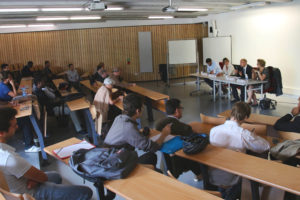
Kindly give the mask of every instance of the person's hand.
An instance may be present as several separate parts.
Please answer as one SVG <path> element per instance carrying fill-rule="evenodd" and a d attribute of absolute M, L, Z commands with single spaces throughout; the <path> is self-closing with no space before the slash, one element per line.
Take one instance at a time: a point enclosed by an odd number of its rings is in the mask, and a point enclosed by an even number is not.
<path fill-rule="evenodd" d="M 242 76 L 243 75 L 242 71 L 239 71 L 239 75 Z"/>
<path fill-rule="evenodd" d="M 124 97 L 123 95 L 122 95 L 117 98 L 121 101 L 123 101 Z"/>
<path fill-rule="evenodd" d="M 10 78 L 9 83 L 13 86 L 14 85 L 14 81 L 11 79 Z"/>
<path fill-rule="evenodd" d="M 214 70 L 213 69 L 210 73 L 210 74 L 214 74 Z"/>
<path fill-rule="evenodd" d="M 165 137 L 171 134 L 171 127 L 172 123 L 168 124 L 162 129 L 162 130 L 161 134 Z"/>
<path fill-rule="evenodd" d="M 28 180 L 27 183 L 27 189 L 32 189 L 36 187 L 39 183 L 35 181 L 31 180 Z"/>
<path fill-rule="evenodd" d="M 299 107 L 294 107 L 291 112 L 293 115 L 294 116 L 298 115 L 300 112 L 300 111 Z"/>

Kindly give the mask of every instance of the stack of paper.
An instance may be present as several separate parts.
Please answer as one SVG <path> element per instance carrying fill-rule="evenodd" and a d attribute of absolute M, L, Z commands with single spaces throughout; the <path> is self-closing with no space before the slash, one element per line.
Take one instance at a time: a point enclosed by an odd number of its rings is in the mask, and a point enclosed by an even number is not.
<path fill-rule="evenodd" d="M 68 146 L 53 150 L 53 153 L 58 157 L 62 159 L 64 159 L 70 157 L 74 151 L 76 151 L 80 149 L 90 149 L 95 148 L 95 146 L 91 144 L 86 141 L 82 141 L 82 142 Z"/>

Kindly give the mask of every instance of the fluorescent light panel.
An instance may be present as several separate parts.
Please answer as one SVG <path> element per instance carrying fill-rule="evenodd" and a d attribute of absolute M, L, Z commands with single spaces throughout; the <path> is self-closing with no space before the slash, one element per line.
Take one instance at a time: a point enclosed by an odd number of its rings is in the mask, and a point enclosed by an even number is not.
<path fill-rule="evenodd" d="M 253 7 L 264 6 L 268 4 L 265 2 L 253 2 L 255 3 L 244 4 L 239 6 L 235 6 L 230 8 L 232 10 L 236 10 L 249 8 Z"/>
<path fill-rule="evenodd" d="M 65 17 L 61 16 L 63 17 L 38 17 L 37 16 L 36 21 L 58 21 L 69 20 L 69 17 Z"/>
<path fill-rule="evenodd" d="M 41 11 L 46 12 L 54 12 L 69 11 L 82 11 L 85 9 L 83 8 L 42 8 Z"/>
<path fill-rule="evenodd" d="M 28 24 L 27 27 L 33 28 L 38 27 L 54 27 L 54 24 Z"/>
<path fill-rule="evenodd" d="M 152 19 L 171 19 L 175 17 L 173 16 L 150 16 L 147 18 Z"/>
<path fill-rule="evenodd" d="M 178 7 L 177 11 L 190 12 L 204 12 L 209 10 L 205 8 L 188 7 Z"/>
<path fill-rule="evenodd" d="M 99 16 L 72 16 L 71 15 L 70 20 L 94 20 L 101 19 L 101 17 Z"/>
<path fill-rule="evenodd" d="M 8 9 L 0 9 L 1 14 L 2 13 L 9 12 L 36 12 L 40 10 L 37 8 L 16 8 L 10 9 L 6 8 Z"/>
<path fill-rule="evenodd" d="M 0 28 L 24 28 L 27 26 L 24 24 L 16 24 L 12 25 L 1 25 Z"/>
<path fill-rule="evenodd" d="M 108 7 L 104 10 L 107 11 L 117 11 L 124 10 L 124 7 Z"/>

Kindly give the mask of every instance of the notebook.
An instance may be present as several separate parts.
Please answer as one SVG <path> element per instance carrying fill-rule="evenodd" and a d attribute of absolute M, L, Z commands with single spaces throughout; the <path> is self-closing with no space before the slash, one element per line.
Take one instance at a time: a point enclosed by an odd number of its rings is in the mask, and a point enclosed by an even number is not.
<path fill-rule="evenodd" d="M 89 143 L 86 141 L 82 141 L 82 142 L 71 145 L 64 147 L 53 150 L 53 152 L 58 158 L 63 159 L 70 157 L 74 151 L 76 151 L 80 149 L 91 149 L 96 147 L 94 145 Z"/>

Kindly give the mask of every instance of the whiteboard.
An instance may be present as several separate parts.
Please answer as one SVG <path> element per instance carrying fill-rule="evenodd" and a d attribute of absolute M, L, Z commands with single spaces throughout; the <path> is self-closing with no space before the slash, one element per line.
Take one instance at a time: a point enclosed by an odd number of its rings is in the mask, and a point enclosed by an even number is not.
<path fill-rule="evenodd" d="M 152 52 L 152 45 L 151 36 L 151 32 L 138 32 L 139 53 L 140 72 L 153 72 Z"/>
<path fill-rule="evenodd" d="M 193 39 L 189 40 L 174 40 L 168 41 L 168 46 L 169 60 L 168 58 L 169 64 L 180 64 L 197 63 L 197 41 L 196 39 Z"/>
<path fill-rule="evenodd" d="M 231 41 L 231 37 L 229 36 L 227 37 L 218 37 L 204 38 L 202 39 L 203 43 L 203 65 L 206 65 L 206 62 L 205 62 L 207 58 L 210 58 L 217 63 L 220 62 L 226 57 L 230 60 L 231 63 L 232 59 L 232 54 Z"/>

